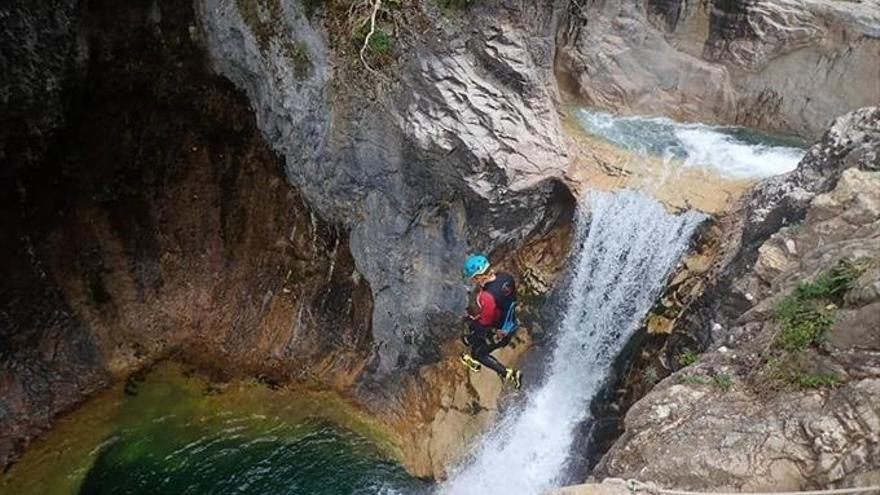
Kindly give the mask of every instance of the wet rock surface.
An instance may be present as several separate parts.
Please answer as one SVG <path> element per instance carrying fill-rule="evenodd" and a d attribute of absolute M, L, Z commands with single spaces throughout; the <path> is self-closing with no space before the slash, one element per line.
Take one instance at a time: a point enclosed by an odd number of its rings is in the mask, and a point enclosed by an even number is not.
<path fill-rule="evenodd" d="M 880 109 L 866 108 L 841 117 L 810 151 L 796 171 L 758 184 L 718 226 L 727 240 L 701 282 L 707 285 L 701 295 L 686 300 L 666 345 L 665 364 L 676 371 L 627 411 L 624 433 L 598 466 L 594 476 L 618 476 L 656 482 L 666 487 L 699 489 L 776 490 L 876 484 L 880 471 L 876 449 L 880 411 L 877 406 L 880 349 L 873 338 L 880 318 L 875 290 L 880 239 L 880 176 L 876 167 L 880 164 Z M 835 296 L 829 292 L 829 273 L 845 273 L 839 268 L 852 266 L 851 278 Z M 818 309 L 798 309 L 795 317 L 785 316 L 794 302 L 804 305 L 811 290 L 819 295 Z M 804 333 L 824 324 L 822 333 L 805 341 Z M 699 356 L 693 352 L 707 347 L 711 350 Z"/>
<path fill-rule="evenodd" d="M 698 2 L 649 0 L 618 2 L 572 2 L 557 56 L 557 73 L 569 91 L 593 105 L 625 113 L 660 114 L 683 120 L 731 123 L 813 137 L 820 135 L 835 116 L 880 101 L 876 67 L 880 64 L 880 4 L 875 0 L 844 2 L 821 0 L 761 0 L 738 2 L 720 1 Z"/>

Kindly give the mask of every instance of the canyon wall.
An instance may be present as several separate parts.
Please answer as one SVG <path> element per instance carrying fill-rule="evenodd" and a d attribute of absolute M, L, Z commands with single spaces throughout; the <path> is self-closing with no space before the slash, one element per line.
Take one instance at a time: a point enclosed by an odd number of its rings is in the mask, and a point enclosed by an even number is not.
<path fill-rule="evenodd" d="M 500 391 L 487 373 L 476 389 L 460 367 L 447 359 L 458 351 L 458 321 L 466 306 L 459 265 L 467 252 L 479 249 L 507 255 L 509 263 L 536 271 L 541 262 L 521 260 L 515 249 L 551 233 L 558 244 L 519 252 L 555 256 L 546 263 L 555 273 L 566 256 L 565 228 L 575 200 L 559 179 L 567 163 L 556 111 L 551 67 L 555 12 L 552 4 L 536 5 L 528 16 L 511 3 L 481 6 L 487 19 L 470 24 L 461 12 L 430 8 L 380 12 L 397 20 L 393 56 L 371 57 L 369 69 L 350 50 L 350 31 L 336 45 L 328 42 L 344 20 L 332 7 L 265 0 L 181 4 L 147 0 L 132 2 L 14 2 L 2 6 L 2 90 L 3 222 L 0 348 L 0 464 L 8 465 L 30 440 L 95 391 L 167 357 L 179 358 L 223 376 L 249 374 L 273 383 L 312 378 L 358 398 L 414 446 L 431 441 L 435 447 L 406 451 L 408 465 L 425 476 L 442 470 L 463 422 L 475 435 L 489 419 Z M 485 388 L 479 410 L 468 410 L 479 387 Z M 454 411 L 470 411 L 452 422 Z"/>
<path fill-rule="evenodd" d="M 657 0 L 610 2 L 589 0 L 571 3 L 566 25 L 560 31 L 556 70 L 562 86 L 587 103 L 618 112 L 666 115 L 677 119 L 742 125 L 817 138 L 836 116 L 880 101 L 880 5 L 876 0 L 849 2 L 822 0 L 768 0 L 687 2 L 683 0 Z"/>

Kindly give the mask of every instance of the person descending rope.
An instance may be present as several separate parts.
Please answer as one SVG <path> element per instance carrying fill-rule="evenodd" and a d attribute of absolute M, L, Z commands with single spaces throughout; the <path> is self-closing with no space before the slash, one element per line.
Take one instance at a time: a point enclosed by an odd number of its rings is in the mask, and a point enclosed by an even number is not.
<path fill-rule="evenodd" d="M 460 361 L 472 371 L 479 371 L 482 364 L 495 371 L 506 382 L 510 383 L 518 390 L 521 386 L 521 371 L 514 368 L 508 368 L 491 355 L 494 350 L 504 347 L 510 343 L 518 327 L 516 315 L 516 281 L 510 273 L 492 271 L 488 258 L 482 254 L 475 254 L 468 257 L 464 265 L 464 277 L 476 285 L 477 289 L 476 303 L 479 313 L 466 315 L 467 333 L 462 336 L 463 343 L 470 348 L 470 353 L 460 354 Z"/>

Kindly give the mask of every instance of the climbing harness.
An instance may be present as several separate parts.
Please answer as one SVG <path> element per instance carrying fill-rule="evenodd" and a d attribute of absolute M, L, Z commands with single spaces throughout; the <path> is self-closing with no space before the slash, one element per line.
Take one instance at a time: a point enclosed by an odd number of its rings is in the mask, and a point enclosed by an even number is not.
<path fill-rule="evenodd" d="M 652 482 L 643 482 L 632 479 L 624 481 L 625 486 L 632 494 L 643 493 L 648 493 L 654 495 L 837 495 L 867 493 L 880 493 L 880 486 L 858 487 L 836 489 L 803 491 L 781 492 L 772 492 L 768 493 L 760 492 L 702 492 L 664 489 Z"/>

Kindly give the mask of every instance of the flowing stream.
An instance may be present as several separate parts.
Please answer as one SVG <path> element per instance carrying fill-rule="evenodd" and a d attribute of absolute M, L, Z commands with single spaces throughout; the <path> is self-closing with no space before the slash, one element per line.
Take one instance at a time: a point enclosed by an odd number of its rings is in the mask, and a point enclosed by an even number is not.
<path fill-rule="evenodd" d="M 794 169 L 805 153 L 804 142 L 798 138 L 771 135 L 750 129 L 736 126 L 715 126 L 698 123 L 680 123 L 664 117 L 631 116 L 624 117 L 601 111 L 579 107 L 574 112 L 575 118 L 584 130 L 627 150 L 639 153 L 659 156 L 666 160 L 678 160 L 685 166 L 698 166 L 705 167 L 723 176 L 734 178 L 762 178 L 787 172 Z"/>
<path fill-rule="evenodd" d="M 673 216 L 661 204 L 641 193 L 621 191 L 614 193 L 591 193 L 578 212 L 570 278 L 565 306 L 555 333 L 555 345 L 543 383 L 528 392 L 521 406 L 510 411 L 443 485 L 439 489 L 440 493 L 458 495 L 476 494 L 535 495 L 562 484 L 577 426 L 588 414 L 589 403 L 608 377 L 613 360 L 639 325 L 661 290 L 668 275 L 686 249 L 694 229 L 705 217 L 695 211 Z"/>

